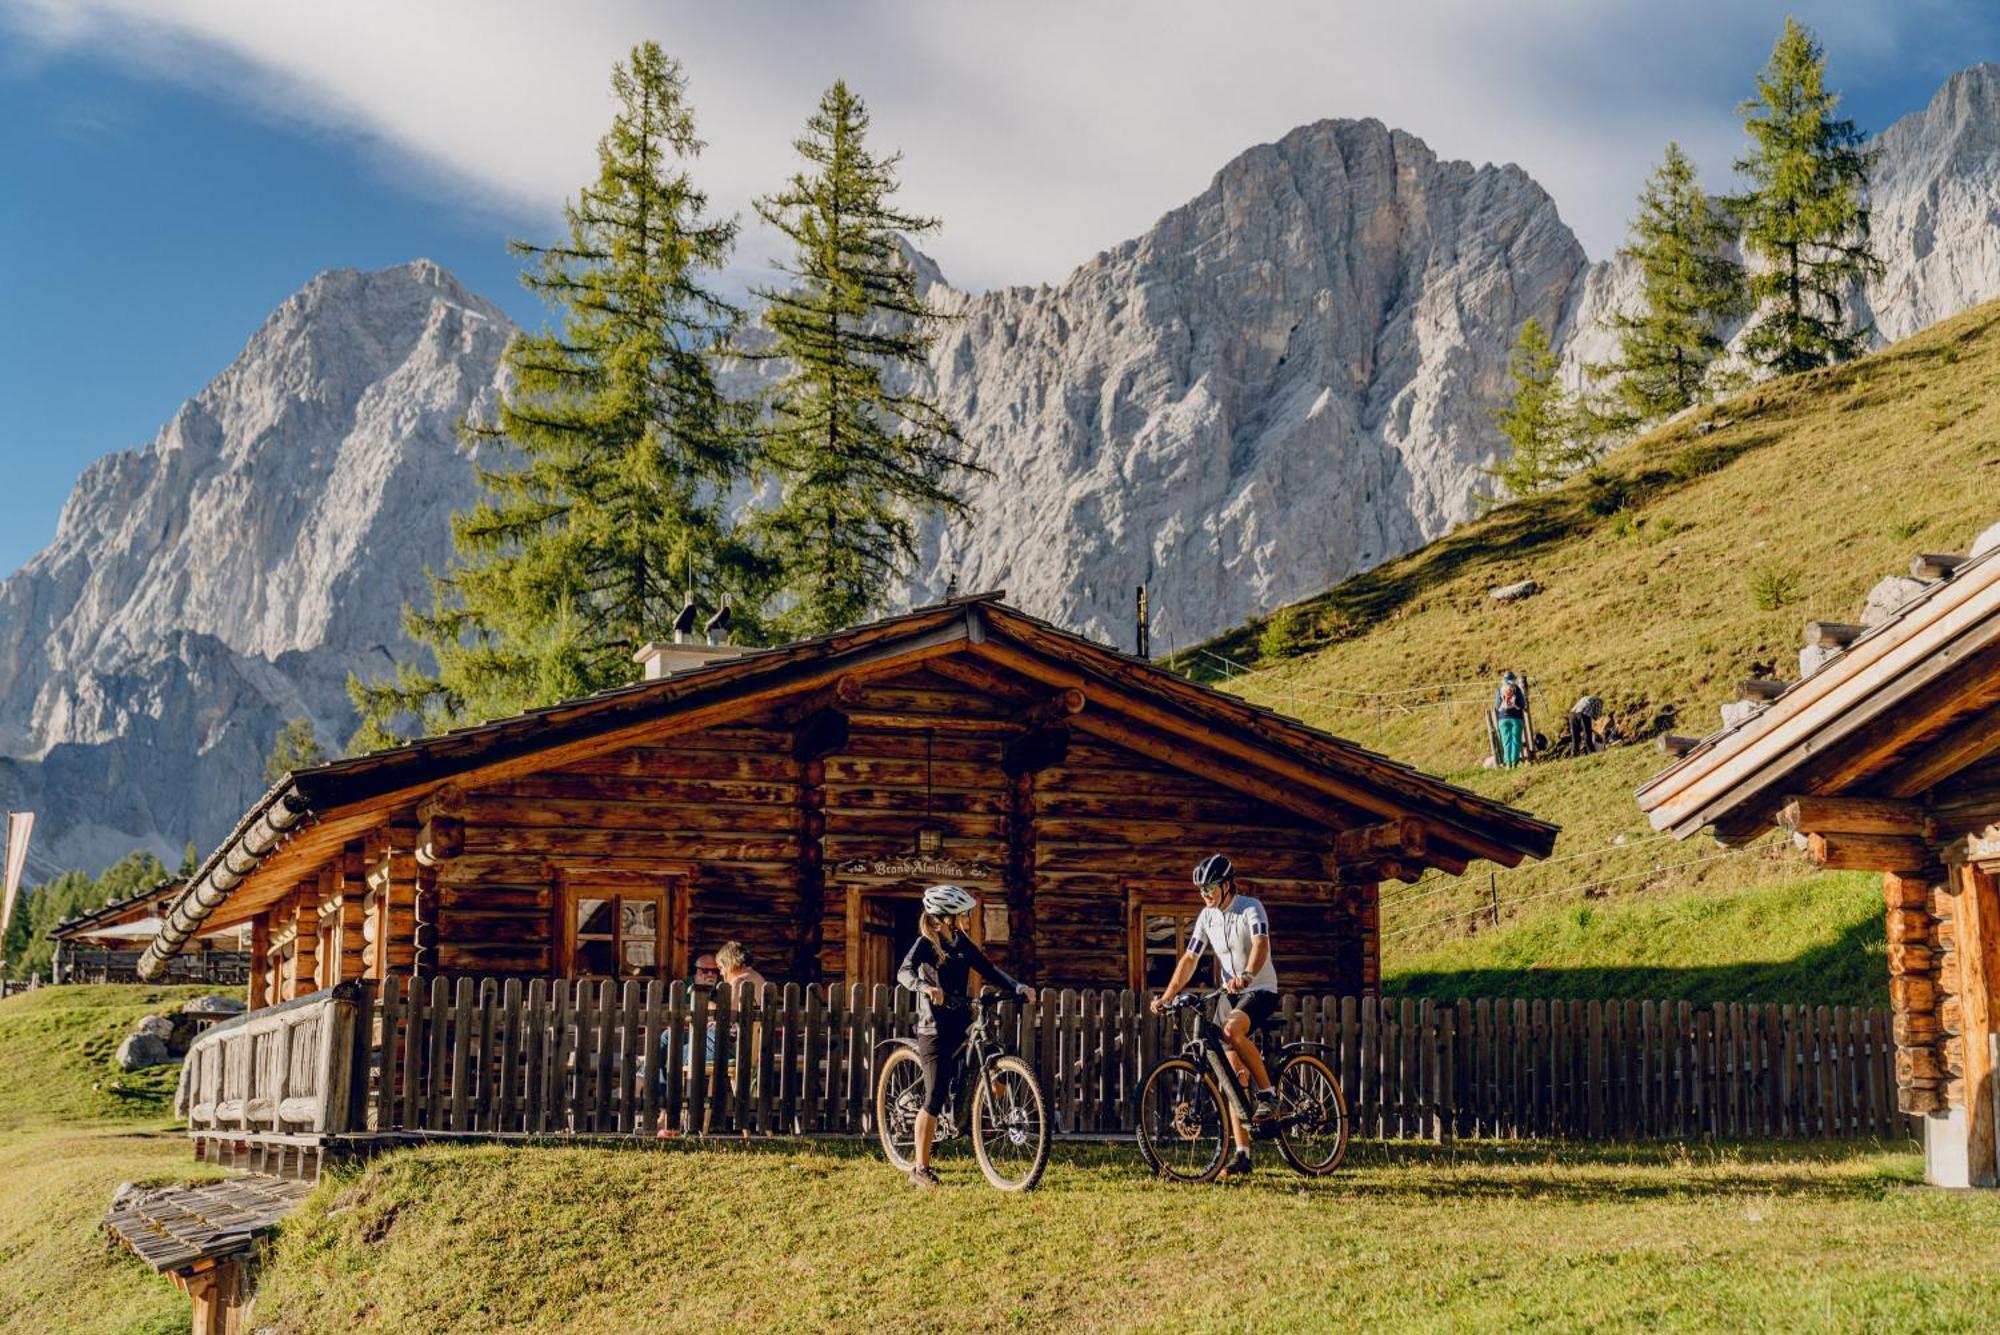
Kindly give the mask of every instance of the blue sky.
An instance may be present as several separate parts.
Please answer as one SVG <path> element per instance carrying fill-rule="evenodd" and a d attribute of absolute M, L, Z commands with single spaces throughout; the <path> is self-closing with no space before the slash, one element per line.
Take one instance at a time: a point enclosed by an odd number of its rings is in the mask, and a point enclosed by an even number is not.
<path fill-rule="evenodd" d="M 892 0 L 835 7 L 778 1 L 599 0 L 582 7 L 443 0 L 413 6 L 385 0 L 0 0 L 0 454 L 0 572 L 13 570 L 48 540 L 75 474 L 96 455 L 144 444 L 180 403 L 228 363 L 270 310 L 321 269 L 434 258 L 524 321 L 541 315 L 517 284 L 508 236 L 549 237 L 565 194 L 591 171 L 609 64 L 637 38 L 655 36 L 687 62 L 709 149 L 700 170 L 722 210 L 736 212 L 788 170 L 788 141 L 825 81 L 844 74 L 874 105 L 878 139 L 905 148 L 905 202 L 946 221 L 932 249 L 950 279 L 969 286 L 1051 281 L 1193 195 L 1231 155 L 1314 117 L 1372 115 L 1421 136 L 1443 156 L 1518 162 L 1545 185 L 1595 257 L 1616 245 L 1633 194 L 1667 138 L 1681 138 L 1719 189 L 1741 138 L 1734 117 L 1788 7 L 1747 1 L 1638 6 L 1615 0 L 1437 0 L 1386 16 L 1378 4 L 1268 0 L 1254 24 L 1194 0 L 956 6 Z M 1981 4 L 1915 3 L 1792 5 L 1823 37 L 1850 114 L 1870 130 L 1921 107 L 1951 71 L 2000 54 L 2000 17 Z M 746 270 L 769 259 L 769 240 L 752 233 L 742 250 Z"/>

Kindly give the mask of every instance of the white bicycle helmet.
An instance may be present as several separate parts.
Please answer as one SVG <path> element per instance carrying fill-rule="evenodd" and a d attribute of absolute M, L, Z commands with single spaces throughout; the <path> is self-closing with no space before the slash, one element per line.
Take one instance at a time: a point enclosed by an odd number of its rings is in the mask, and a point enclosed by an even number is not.
<path fill-rule="evenodd" d="M 939 916 L 954 916 L 971 912 L 977 906 L 977 900 L 972 894 L 961 887 L 950 884 L 939 884 L 929 888 L 922 894 L 923 909 L 928 913 Z"/>

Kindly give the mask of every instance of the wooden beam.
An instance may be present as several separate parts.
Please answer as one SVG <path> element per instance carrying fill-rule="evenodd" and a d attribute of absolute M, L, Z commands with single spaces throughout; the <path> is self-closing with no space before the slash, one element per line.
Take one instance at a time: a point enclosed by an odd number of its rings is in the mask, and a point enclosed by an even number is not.
<path fill-rule="evenodd" d="M 1818 867 L 1825 870 L 1867 870 L 1898 873 L 1921 870 L 1937 864 L 1937 856 L 1923 839 L 1884 835 L 1848 834 L 1811 834 L 1808 841 L 1808 854 Z"/>
<path fill-rule="evenodd" d="M 1867 627 L 1856 624 L 1817 620 L 1806 622 L 1804 633 L 1804 642 L 1807 647 L 1832 648 L 1846 648 L 1867 631 Z"/>
<path fill-rule="evenodd" d="M 1670 734 L 1661 734 L 1656 741 L 1657 749 L 1664 754 L 1676 757 L 1684 756 L 1701 744 L 1702 738 Z"/>
<path fill-rule="evenodd" d="M 1791 833 L 1855 835 L 1886 835 L 1921 838 L 1926 834 L 1924 812 L 1914 803 L 1900 800 L 1802 795 L 1789 798 L 1779 810 L 1777 823 Z"/>
<path fill-rule="evenodd" d="M 858 703 L 863 695 L 863 684 L 851 674 L 843 674 L 831 683 L 788 702 L 774 713 L 774 719 L 781 727 L 793 727 L 814 715 L 829 709 L 847 709 Z"/>
<path fill-rule="evenodd" d="M 434 866 L 462 854 L 464 846 L 464 821 L 457 816 L 435 815 L 423 822 L 418 832 L 415 850 L 416 859 L 425 866 Z"/>
<path fill-rule="evenodd" d="M 1406 857 L 1422 858 L 1425 846 L 1425 834 L 1422 822 L 1414 818 L 1405 818 L 1344 830 L 1335 837 L 1330 854 L 1340 864 L 1366 864 L 1387 858 Z"/>
<path fill-rule="evenodd" d="M 1010 776 L 1027 776 L 1064 763 L 1067 758 L 1070 736 L 1069 728 L 1060 724 L 1046 724 L 1009 740 L 1003 749 L 1002 768 Z"/>
<path fill-rule="evenodd" d="M 1739 682 L 1738 689 L 1739 699 L 1747 701 L 1771 701 L 1783 694 L 1794 683 L 1773 678 L 1746 678 Z"/>
<path fill-rule="evenodd" d="M 1947 577 L 1970 559 L 1965 554 L 1919 554 L 1912 558 L 1910 566 L 1911 577 L 1932 582 Z"/>
<path fill-rule="evenodd" d="M 836 708 L 828 707 L 802 719 L 795 729 L 791 750 L 794 759 L 802 761 L 818 761 L 843 749 L 848 745 L 851 730 L 850 715 Z"/>
<path fill-rule="evenodd" d="M 1086 706 L 1086 696 L 1081 689 L 1071 688 L 1059 691 L 1016 712 L 1012 720 L 1013 724 L 1025 730 L 1032 730 L 1046 723 L 1073 716 L 1083 711 Z"/>
<path fill-rule="evenodd" d="M 1996 1122 L 2000 1122 L 1993 1076 L 1993 1035 L 2000 1030 L 2000 880 L 1971 866 L 1956 868 L 1953 875 L 1959 894 L 1957 967 L 1966 1115 L 1968 1183 L 1979 1188 L 2000 1185 L 2000 1147 L 1996 1147 Z"/>
<path fill-rule="evenodd" d="M 1899 796 L 1910 797 L 1926 792 L 1952 776 L 2000 752 L 2000 704 L 1995 704 L 1972 718 L 1953 724 L 1947 732 L 1928 747 L 1900 763 L 1887 778 L 1886 789 Z"/>

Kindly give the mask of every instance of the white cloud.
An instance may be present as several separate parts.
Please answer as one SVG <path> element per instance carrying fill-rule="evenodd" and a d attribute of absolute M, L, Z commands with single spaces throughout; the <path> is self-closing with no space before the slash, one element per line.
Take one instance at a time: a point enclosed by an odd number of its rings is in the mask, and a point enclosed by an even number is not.
<path fill-rule="evenodd" d="M 1427 3 L 1173 0 L 890 0 L 842 5 L 802 0 L 600 0 L 562 5 L 456 0 L 0 0 L 10 24 L 33 44 L 118 58 L 148 73 L 248 101 L 268 114 L 348 135 L 409 171 L 411 188 L 455 201 L 470 196 L 540 227 L 588 174 L 608 114 L 607 71 L 638 39 L 655 38 L 686 64 L 708 152 L 697 170 L 719 209 L 740 212 L 790 170 L 790 142 L 823 85 L 841 75 L 871 102 L 878 142 L 905 150 L 904 204 L 946 220 L 930 249 L 959 284 L 1054 281 L 1096 252 L 1141 232 L 1243 149 L 1321 116 L 1371 116 L 1418 135 L 1443 157 L 1517 162 L 1549 190 L 1594 257 L 1616 246 L 1639 183 L 1669 137 L 1681 139 L 1719 187 L 1741 140 L 1734 114 L 1782 21 L 1785 5 L 1714 0 L 1642 7 L 1617 0 L 1431 0 Z M 1935 3 L 1893 6 L 1853 2 L 1817 6 L 1809 16 L 1842 74 L 1865 78 L 1907 60 L 1962 62 L 1958 12 Z M 749 237 L 741 259 L 753 267 L 770 256 L 768 239 Z"/>

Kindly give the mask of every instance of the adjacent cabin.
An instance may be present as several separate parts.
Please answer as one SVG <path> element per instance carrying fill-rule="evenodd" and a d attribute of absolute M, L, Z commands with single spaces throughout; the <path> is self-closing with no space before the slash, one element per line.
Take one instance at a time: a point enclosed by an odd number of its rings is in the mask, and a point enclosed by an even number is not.
<path fill-rule="evenodd" d="M 59 983 L 128 983 L 138 981 L 137 965 L 144 951 L 157 934 L 166 913 L 185 887 L 185 878 L 174 877 L 61 922 L 48 935 L 55 944 L 52 960 L 52 981 Z M 172 960 L 160 981 L 241 984 L 247 979 L 247 956 L 241 948 L 240 932 L 207 935 Z"/>
<path fill-rule="evenodd" d="M 981 897 L 973 930 L 1002 965 L 1047 986 L 1144 989 L 1164 982 L 1198 907 L 1188 872 L 1203 855 L 1224 851 L 1279 924 L 1278 966 L 1287 988 L 1372 996 L 1379 987 L 1378 884 L 1486 859 L 1505 865 L 1549 853 L 1557 828 L 1296 722 L 1010 609 L 995 595 L 953 600 L 822 638 L 771 649 L 660 643 L 641 652 L 645 680 L 587 698 L 291 774 L 270 789 L 168 905 L 139 970 L 153 978 L 203 942 L 248 931 L 252 1006 L 275 1004 L 348 980 L 430 976 L 680 978 L 697 954 L 738 939 L 772 982 L 886 983 L 915 932 L 920 890 L 937 881 L 961 882 Z"/>
<path fill-rule="evenodd" d="M 1728 714 L 1734 721 L 1638 790 L 1654 827 L 1684 838 L 1707 827 L 1725 845 L 1741 845 L 1777 827 L 1790 832 L 1821 868 L 1880 871 L 1884 882 L 1888 964 L 1901 1107 L 1925 1118 L 1927 1177 L 1947 1185 L 2000 1186 L 2000 1012 L 2000 686 L 2000 526 L 1965 556 L 1919 556 L 1909 577 L 1885 581 L 1871 597 L 1864 624 L 1811 622 L 1799 680 L 1765 692 L 1770 703 Z"/>

